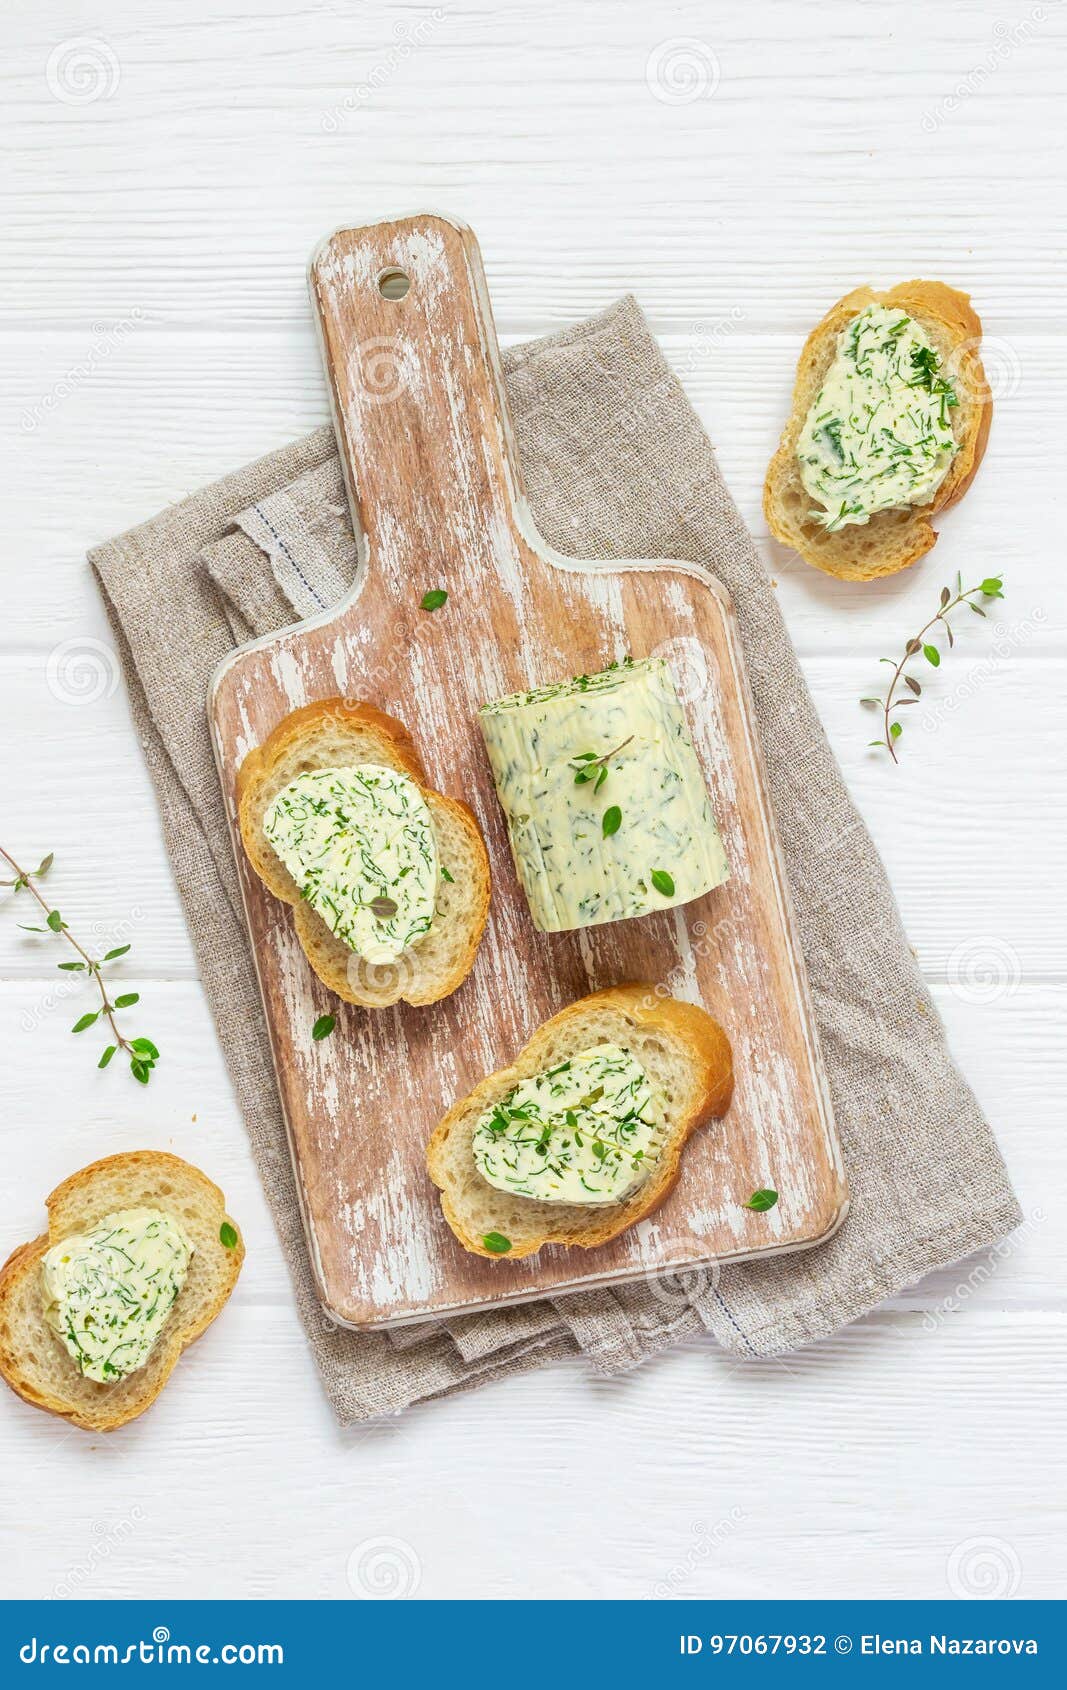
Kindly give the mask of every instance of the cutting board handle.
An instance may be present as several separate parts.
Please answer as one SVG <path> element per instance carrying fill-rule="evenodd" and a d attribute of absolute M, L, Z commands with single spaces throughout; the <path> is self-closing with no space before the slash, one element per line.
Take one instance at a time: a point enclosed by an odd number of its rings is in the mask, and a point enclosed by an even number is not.
<path fill-rule="evenodd" d="M 468 227 L 433 213 L 337 230 L 322 243 L 311 260 L 309 279 L 354 524 L 364 534 L 369 569 L 383 572 L 398 593 L 409 590 L 413 569 L 428 580 L 434 558 L 461 547 L 482 552 L 489 533 L 513 555 L 521 549 L 517 514 L 520 481 L 500 372 L 498 349 L 478 243 Z"/>

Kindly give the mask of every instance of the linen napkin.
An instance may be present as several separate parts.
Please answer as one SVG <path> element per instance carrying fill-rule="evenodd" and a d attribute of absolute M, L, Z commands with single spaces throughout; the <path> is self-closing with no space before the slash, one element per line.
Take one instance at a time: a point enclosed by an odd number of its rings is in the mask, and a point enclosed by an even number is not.
<path fill-rule="evenodd" d="M 910 951 L 885 873 L 826 742 L 766 573 L 719 473 L 713 449 L 632 298 L 591 321 L 504 353 L 505 377 L 526 488 L 541 531 L 558 550 L 581 557 L 670 557 L 708 567 L 733 594 L 852 1195 L 851 1214 L 833 1240 L 804 1254 L 586 1292 L 389 1333 L 360 1334 L 336 1327 L 321 1311 L 312 1284 L 268 1043 L 205 716 L 210 675 L 232 646 L 323 610 L 346 596 L 359 566 L 332 431 L 326 427 L 222 480 L 91 553 L 126 673 L 132 710 L 158 796 L 165 838 L 222 1044 L 293 1279 L 299 1311 L 331 1404 L 346 1424 L 401 1410 L 418 1401 L 582 1353 L 602 1372 L 622 1371 L 676 1341 L 707 1331 L 737 1356 L 773 1355 L 828 1335 L 927 1273 L 995 1241 L 1022 1219 L 998 1150 L 973 1096 L 952 1062 L 941 1023 Z"/>

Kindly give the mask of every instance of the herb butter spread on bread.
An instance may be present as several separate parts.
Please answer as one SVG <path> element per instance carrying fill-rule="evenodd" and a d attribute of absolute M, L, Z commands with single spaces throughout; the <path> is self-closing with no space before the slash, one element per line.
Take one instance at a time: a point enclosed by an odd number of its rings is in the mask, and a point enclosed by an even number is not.
<path fill-rule="evenodd" d="M 172 1154 L 139 1150 L 111 1156 L 82 1169 L 63 1182 L 47 1199 L 48 1231 L 15 1249 L 0 1269 L 0 1376 L 26 1401 L 93 1432 L 114 1431 L 143 1413 L 158 1396 L 183 1352 L 216 1318 L 235 1286 L 245 1254 L 239 1230 L 226 1210 L 223 1193 L 199 1170 Z"/>
<path fill-rule="evenodd" d="M 428 1173 L 440 1191 L 443 1216 L 464 1249 L 488 1258 L 514 1261 L 551 1243 L 589 1248 L 605 1243 L 655 1211 L 679 1179 L 685 1145 L 696 1130 L 728 1109 L 734 1087 L 731 1048 L 723 1028 L 702 1007 L 658 995 L 653 984 L 631 984 L 598 991 L 569 1005 L 540 1027 L 509 1067 L 486 1078 L 451 1108 L 431 1137 L 427 1155 Z"/>
<path fill-rule="evenodd" d="M 513 857 L 535 926 L 542 932 L 564 931 L 648 914 L 690 902 L 726 881 L 729 871 L 702 772 L 668 666 L 662 659 L 649 658 L 503 698 L 481 708 L 479 719 L 498 795 L 507 819 Z"/>
<path fill-rule="evenodd" d="M 437 848 L 429 809 L 416 784 L 405 773 L 379 765 L 366 764 L 353 767 L 316 769 L 299 774 L 267 805 L 263 832 L 311 905 L 342 942 L 373 963 L 389 963 L 427 934 L 433 919 L 438 885 Z"/>
<path fill-rule="evenodd" d="M 810 514 L 830 532 L 850 524 L 865 524 L 879 511 L 927 502 L 942 482 L 959 445 L 953 433 L 951 411 L 959 404 L 953 384 L 940 374 L 940 356 L 918 323 L 904 311 L 872 304 L 838 334 L 836 354 L 803 424 L 796 447 L 803 484 L 819 507 Z"/>
<path fill-rule="evenodd" d="M 403 1001 L 417 1006 L 436 1002 L 454 992 L 470 972 L 487 920 L 491 887 L 488 857 L 475 817 L 464 802 L 433 790 L 405 725 L 369 703 L 334 697 L 300 708 L 282 719 L 262 745 L 247 753 L 237 776 L 238 819 L 243 846 L 253 869 L 271 893 L 292 907 L 295 932 L 315 974 L 345 1002 L 377 1009 Z"/>
<path fill-rule="evenodd" d="M 473 1152 L 476 1166 L 490 1186 L 546 1202 L 597 1204 L 620 1202 L 646 1180 L 658 1155 L 663 1118 L 646 1074 L 632 1054 L 615 1044 L 604 1043 L 579 1053 L 544 1072 L 524 1080 L 482 1117 L 474 1131 Z"/>
<path fill-rule="evenodd" d="M 991 423 L 992 398 L 981 360 L 982 325 L 967 295 L 943 283 L 917 279 L 879 293 L 864 285 L 837 301 L 807 337 L 798 360 L 790 413 L 764 483 L 764 511 L 771 533 L 820 570 L 843 579 L 861 581 L 888 575 L 916 563 L 938 540 L 931 519 L 963 497 L 982 462 Z"/>
<path fill-rule="evenodd" d="M 46 1317 L 84 1377 L 108 1384 L 143 1368 L 184 1284 L 194 1247 L 177 1220 L 156 1208 L 134 1208 L 110 1213 L 86 1233 L 72 1235 L 48 1249 L 41 1264 Z"/>

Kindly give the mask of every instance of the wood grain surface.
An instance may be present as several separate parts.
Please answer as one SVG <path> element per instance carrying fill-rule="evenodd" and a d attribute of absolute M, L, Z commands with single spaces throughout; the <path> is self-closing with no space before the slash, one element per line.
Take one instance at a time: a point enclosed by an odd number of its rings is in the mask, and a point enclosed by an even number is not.
<path fill-rule="evenodd" d="M 288 917 L 237 853 L 316 1277 L 329 1314 L 351 1325 L 379 1325 L 522 1300 L 541 1293 L 808 1245 L 830 1234 L 844 1212 L 844 1182 L 757 749 L 733 616 L 721 588 L 691 567 L 667 563 L 581 564 L 554 555 L 535 532 L 519 488 L 479 250 L 470 231 L 432 214 L 335 232 L 312 260 L 311 285 L 357 531 L 364 535 L 365 571 L 346 607 L 238 651 L 217 676 L 211 708 L 221 775 L 233 818 L 234 777 L 242 759 L 294 708 L 335 694 L 370 701 L 401 719 L 416 738 L 435 786 L 472 804 L 490 851 L 495 890 L 486 937 L 468 981 L 440 1005 L 371 1011 L 339 1005 L 311 974 Z M 549 1246 L 525 1261 L 487 1261 L 464 1253 L 445 1225 L 424 1167 L 425 1144 L 439 1118 L 483 1076 L 508 1065 L 540 1022 L 589 990 L 630 980 L 704 1004 L 726 1028 L 735 1052 L 736 1089 L 732 1109 L 688 1146 L 679 1187 L 656 1214 L 593 1253 Z M 654 653 L 667 658 L 686 707 L 732 869 L 730 883 L 687 906 L 643 919 L 554 935 L 536 934 L 518 885 L 475 716 L 486 699 Z M 763 1185 L 782 1193 L 773 1211 L 757 1214 L 743 1205 Z M 339 1015 L 334 1036 L 315 1044 L 309 1030 L 324 1009 Z M 411 284 L 403 299 L 386 298 L 379 281 L 396 270 Z M 419 601 L 434 586 L 448 589 L 447 606 L 428 614 Z"/>

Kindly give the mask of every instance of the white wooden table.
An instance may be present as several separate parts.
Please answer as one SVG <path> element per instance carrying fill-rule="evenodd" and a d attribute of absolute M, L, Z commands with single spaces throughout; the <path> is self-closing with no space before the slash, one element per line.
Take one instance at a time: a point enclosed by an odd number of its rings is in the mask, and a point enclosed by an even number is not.
<path fill-rule="evenodd" d="M 285 0 L 9 0 L 1 75 L 9 157 L 3 211 L 4 618 L 0 624 L 4 844 L 32 861 L 54 849 L 53 897 L 89 933 L 133 939 L 126 971 L 165 1059 L 145 1092 L 117 1067 L 102 1075 L 69 1028 L 82 1003 L 49 942 L 17 931 L 18 910 L 0 910 L 2 1248 L 37 1232 L 46 1191 L 85 1160 L 137 1144 L 176 1148 L 215 1175 L 246 1228 L 250 1257 L 236 1297 L 145 1419 L 111 1439 L 90 1438 L 7 1398 L 0 1399 L 5 1595 L 348 1596 L 373 1586 L 446 1596 L 938 1596 L 981 1588 L 1044 1597 L 1062 1588 L 1066 1305 L 1064 1300 L 1065 880 L 1067 624 L 1061 479 L 1067 417 L 1062 102 L 1067 36 L 1063 4 L 770 0 L 697 4 L 448 2 L 438 7 Z M 695 401 L 772 569 L 823 720 L 891 871 L 912 939 L 963 1065 L 997 1127 L 1029 1222 L 1003 1254 L 938 1276 L 832 1341 L 781 1363 L 738 1364 L 700 1343 L 608 1384 L 575 1363 L 342 1434 L 322 1399 L 201 991 L 85 547 L 321 421 L 327 410 L 303 284 L 306 254 L 330 226 L 428 205 L 460 213 L 479 233 L 504 341 L 544 332 L 635 290 Z M 997 407 L 986 465 L 930 560 L 883 585 L 851 589 L 818 576 L 766 539 L 758 498 L 803 333 L 847 287 L 920 274 L 968 287 L 985 321 Z M 871 724 L 856 702 L 959 567 L 968 580 L 1003 568 L 1008 592 L 996 627 L 971 618 L 910 724 L 899 770 L 866 748 Z"/>

